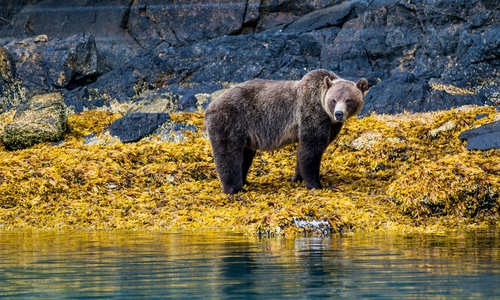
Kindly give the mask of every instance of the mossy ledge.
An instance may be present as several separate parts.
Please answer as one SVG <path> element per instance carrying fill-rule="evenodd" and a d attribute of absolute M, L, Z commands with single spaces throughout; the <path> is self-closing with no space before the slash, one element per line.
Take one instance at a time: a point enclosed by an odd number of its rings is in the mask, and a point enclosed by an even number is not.
<path fill-rule="evenodd" d="M 209 143 L 203 134 L 203 115 L 195 113 L 171 114 L 174 121 L 196 125 L 200 130 L 181 143 L 146 141 L 128 144 L 117 143 L 108 146 L 83 144 L 83 136 L 103 129 L 120 116 L 100 111 L 91 111 L 70 115 L 68 121 L 70 131 L 59 145 L 40 144 L 26 150 L 10 151 L 0 149 L 0 229 L 167 230 L 168 231 L 216 229 L 245 232 L 249 234 L 283 234 L 289 236 L 303 234 L 306 229 L 294 227 L 294 220 L 316 220 L 328 222 L 333 232 L 383 231 L 412 232 L 436 232 L 473 229 L 479 227 L 498 226 L 499 206 L 500 150 L 469 151 L 457 137 L 460 132 L 491 121 L 499 116 L 492 107 L 470 107 L 452 110 L 418 114 L 374 115 L 348 122 L 337 140 L 329 146 L 323 158 L 321 172 L 324 190 L 307 190 L 303 184 L 289 182 L 295 167 L 295 145 L 271 153 L 259 152 L 249 173 L 248 191 L 232 196 L 223 194 L 216 174 Z M 450 121 L 456 125 L 431 135 L 430 131 Z M 476 115 L 488 115 L 476 121 Z M 371 136 L 364 143 L 363 136 Z"/>

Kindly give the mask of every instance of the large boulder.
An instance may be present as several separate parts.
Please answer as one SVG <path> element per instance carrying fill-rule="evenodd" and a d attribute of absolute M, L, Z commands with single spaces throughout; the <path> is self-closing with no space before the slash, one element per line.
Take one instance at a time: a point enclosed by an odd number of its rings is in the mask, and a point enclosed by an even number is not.
<path fill-rule="evenodd" d="M 66 107 L 64 104 L 63 99 L 60 93 L 51 93 L 32 97 L 24 106 L 18 108 L 13 118 L 13 122 L 5 125 L 2 140 L 5 147 L 10 150 L 24 149 L 38 143 L 51 141 L 55 142 L 62 139 L 67 127 L 67 118 Z"/>
<path fill-rule="evenodd" d="M 167 121 L 171 119 L 168 113 L 132 113 L 124 117 L 116 120 L 115 120 L 109 128 L 110 134 L 119 138 L 121 142 L 136 142 L 145 136 L 150 134 Z"/>
<path fill-rule="evenodd" d="M 500 149 L 500 121 L 496 121 L 462 132 L 458 137 L 459 139 L 467 141 L 467 149 L 472 150 L 479 150 Z"/>

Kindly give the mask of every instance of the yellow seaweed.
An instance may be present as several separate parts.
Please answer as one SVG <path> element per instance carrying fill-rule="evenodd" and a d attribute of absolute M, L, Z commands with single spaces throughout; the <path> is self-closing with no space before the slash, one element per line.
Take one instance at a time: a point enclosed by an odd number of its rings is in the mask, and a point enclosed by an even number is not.
<path fill-rule="evenodd" d="M 11 229 L 162 230 L 198 230 L 214 228 L 250 233 L 297 235 L 305 230 L 293 226 L 293 218 L 309 220 L 327 220 L 335 232 L 377 231 L 420 232 L 438 232 L 496 225 L 498 217 L 500 154 L 499 150 L 481 151 L 468 151 L 457 137 L 460 132 L 493 120 L 496 114 L 493 107 L 471 107 L 423 114 L 404 114 L 396 116 L 373 115 L 348 122 L 337 140 L 329 146 L 323 157 L 321 172 L 324 189 L 308 191 L 303 184 L 289 181 L 294 172 L 296 146 L 289 146 L 274 152 L 258 152 L 249 174 L 247 191 L 231 196 L 223 194 L 217 177 L 209 143 L 203 133 L 203 115 L 198 113 L 171 114 L 174 121 L 196 125 L 200 130 L 181 143 L 163 143 L 143 141 L 129 144 L 97 145 L 83 145 L 83 136 L 105 130 L 119 115 L 98 111 L 70 115 L 68 120 L 70 131 L 60 145 L 41 144 L 25 150 L 9 152 L 0 149 L 0 228 Z M 376 133 L 377 139 L 367 147 L 353 147 L 353 141 L 368 132 Z M 455 128 L 430 135 L 429 131 L 454 120 Z M 479 120 L 473 119 L 480 114 L 489 115 Z"/>

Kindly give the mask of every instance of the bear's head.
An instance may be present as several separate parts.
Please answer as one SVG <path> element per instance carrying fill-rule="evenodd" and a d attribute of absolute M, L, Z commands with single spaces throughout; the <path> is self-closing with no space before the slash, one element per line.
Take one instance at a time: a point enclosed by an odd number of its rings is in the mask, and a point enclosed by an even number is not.
<path fill-rule="evenodd" d="M 364 78 L 362 78 L 356 83 L 352 81 L 341 79 L 332 79 L 325 77 L 324 81 L 325 89 L 323 94 L 322 103 L 323 107 L 332 120 L 336 122 L 342 122 L 353 116 L 358 114 L 362 109 L 364 101 L 364 93 L 368 88 L 368 81 Z"/>

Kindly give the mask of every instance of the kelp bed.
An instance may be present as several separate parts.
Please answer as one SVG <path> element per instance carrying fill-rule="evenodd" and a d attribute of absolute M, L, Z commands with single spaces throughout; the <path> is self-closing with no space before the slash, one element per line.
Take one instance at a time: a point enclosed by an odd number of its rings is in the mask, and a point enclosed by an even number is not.
<path fill-rule="evenodd" d="M 0 151 L 0 229 L 18 229 L 165 230 L 173 231 L 211 229 L 231 230 L 251 233 L 296 235 L 309 229 L 293 225 L 296 220 L 326 221 L 333 232 L 386 230 L 404 232 L 422 231 L 432 232 L 490 226 L 496 226 L 499 213 L 500 150 L 469 151 L 457 137 L 460 132 L 493 120 L 496 111 L 491 107 L 472 108 L 421 114 L 404 114 L 397 116 L 372 115 L 361 119 L 348 121 L 338 140 L 330 145 L 323 158 L 321 170 L 323 190 L 307 190 L 303 184 L 290 182 L 295 166 L 295 145 L 277 151 L 258 153 L 250 170 L 248 191 L 230 197 L 222 193 L 215 169 L 208 140 L 203 136 L 203 114 L 189 113 L 172 114 L 174 121 L 196 125 L 200 130 L 181 143 L 145 141 L 129 144 L 116 143 L 107 146 L 83 144 L 83 136 L 103 129 L 119 116 L 99 111 L 90 111 L 69 116 L 70 131 L 59 145 L 43 144 L 21 151 Z M 445 123 L 444 130 L 430 133 Z M 475 120 L 481 113 L 489 116 Z"/>

